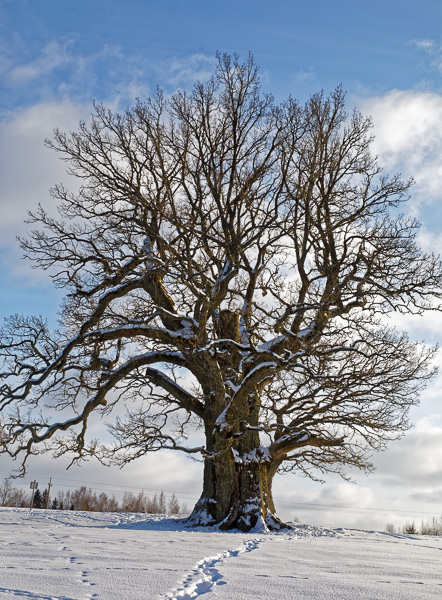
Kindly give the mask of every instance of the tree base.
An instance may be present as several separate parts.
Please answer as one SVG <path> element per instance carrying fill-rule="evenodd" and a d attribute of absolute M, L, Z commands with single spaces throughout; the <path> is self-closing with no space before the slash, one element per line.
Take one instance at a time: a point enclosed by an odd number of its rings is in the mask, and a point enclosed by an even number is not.
<path fill-rule="evenodd" d="M 283 522 L 275 514 L 268 510 L 264 516 L 257 505 L 248 504 L 244 507 L 231 508 L 226 517 L 219 521 L 215 515 L 216 500 L 210 499 L 204 499 L 199 500 L 189 518 L 185 521 L 186 527 L 212 527 L 223 531 L 234 530 L 238 530 L 244 532 L 278 531 L 284 529 L 290 529 L 291 526 Z"/>

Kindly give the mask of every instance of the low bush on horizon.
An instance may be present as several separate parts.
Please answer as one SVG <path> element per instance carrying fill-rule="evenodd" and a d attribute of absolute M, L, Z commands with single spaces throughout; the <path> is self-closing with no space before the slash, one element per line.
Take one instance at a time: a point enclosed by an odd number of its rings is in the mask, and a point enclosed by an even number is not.
<path fill-rule="evenodd" d="M 435 536 L 442 536 L 442 515 L 438 518 L 434 517 L 431 520 L 427 521 L 422 520 L 420 528 L 415 524 L 415 521 L 407 522 L 400 527 L 396 528 L 392 523 L 388 523 L 385 528 L 385 531 L 389 533 L 401 533 L 407 535 L 414 535 L 412 534 Z"/>
<path fill-rule="evenodd" d="M 152 514 L 188 514 L 188 509 L 185 503 L 180 504 L 174 493 L 170 496 L 166 496 L 162 490 L 159 495 L 149 496 L 142 491 L 137 494 L 126 492 L 119 503 L 113 495 L 109 496 L 105 491 L 101 492 L 97 495 L 91 488 L 87 489 L 85 485 L 75 490 L 59 491 L 57 495 L 48 499 L 48 488 L 35 494 L 33 508 L 49 508 L 53 510 L 71 510 L 97 512 L 123 512 L 130 513 L 134 512 Z M 0 506 L 10 507 L 29 508 L 31 503 L 31 494 L 22 489 L 14 487 L 9 480 L 5 479 L 0 485 Z"/>

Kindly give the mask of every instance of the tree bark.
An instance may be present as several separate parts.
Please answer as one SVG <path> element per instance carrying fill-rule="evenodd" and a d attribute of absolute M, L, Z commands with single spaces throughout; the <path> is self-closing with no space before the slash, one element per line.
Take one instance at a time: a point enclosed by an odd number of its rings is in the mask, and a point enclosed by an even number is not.
<path fill-rule="evenodd" d="M 258 392 L 236 403 L 233 429 L 224 438 L 223 431 L 215 429 L 216 422 L 226 407 L 227 400 L 224 391 L 213 389 L 210 380 L 207 384 L 204 415 L 206 442 L 206 450 L 214 455 L 205 459 L 203 491 L 201 496 L 188 520 L 190 526 L 202 526 L 215 525 L 224 530 L 235 529 L 246 531 L 257 528 L 280 529 L 287 526 L 276 515 L 272 494 L 272 481 L 279 464 L 260 443 L 259 430 L 259 416 L 260 400 Z M 217 332 L 219 339 L 228 339 L 240 343 L 239 314 L 233 311 L 223 310 L 220 314 Z M 217 355 L 217 365 L 225 382 L 236 379 L 242 354 L 235 350 Z"/>
<path fill-rule="evenodd" d="M 254 431 L 245 434 L 241 442 L 219 455 L 205 459 L 203 490 L 201 496 L 187 522 L 191 526 L 218 526 L 221 530 L 236 529 L 243 531 L 267 528 L 273 530 L 289 527 L 277 517 L 272 494 L 272 481 L 278 467 L 271 459 L 266 450 L 259 445 L 259 434 Z M 250 449 L 250 438 L 254 438 L 255 444 Z"/>

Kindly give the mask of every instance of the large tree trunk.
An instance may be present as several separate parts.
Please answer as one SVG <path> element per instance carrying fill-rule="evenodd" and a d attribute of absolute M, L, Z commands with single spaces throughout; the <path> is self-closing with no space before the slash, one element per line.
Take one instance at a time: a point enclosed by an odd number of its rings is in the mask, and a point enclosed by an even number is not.
<path fill-rule="evenodd" d="M 204 485 L 202 494 L 188 520 L 188 524 L 192 526 L 199 526 L 216 525 L 221 529 L 238 529 L 244 531 L 266 527 L 273 530 L 286 527 L 276 515 L 272 495 L 271 486 L 273 475 L 271 467 L 265 456 L 259 456 L 260 452 L 258 448 L 254 453 L 241 456 L 229 452 L 223 455 L 210 459 L 206 459 L 204 469 Z"/>
<path fill-rule="evenodd" d="M 255 528 L 279 529 L 285 526 L 275 514 L 271 485 L 278 465 L 260 444 L 258 427 L 259 407 L 259 397 L 257 392 L 252 396 L 235 405 L 235 416 L 229 438 L 224 438 L 222 432 L 214 426 L 226 406 L 225 392 L 217 389 L 209 378 L 205 386 L 206 400 L 204 417 L 206 441 L 206 449 L 214 454 L 211 458 L 205 458 L 203 492 L 188 520 L 188 524 L 194 526 L 216 525 L 221 529 L 239 529 L 245 532 Z M 225 310 L 221 312 L 218 324 L 218 335 L 220 339 L 230 339 L 240 343 L 239 315 L 233 311 Z M 235 378 L 241 359 L 241 352 L 236 351 L 217 355 L 217 366 L 222 369 L 224 380 Z"/>
<path fill-rule="evenodd" d="M 277 466 L 271 460 L 265 449 L 260 446 L 257 432 L 244 433 L 241 443 L 219 455 L 205 460 L 203 492 L 188 520 L 190 526 L 201 526 L 216 525 L 221 529 L 236 529 L 247 531 L 257 528 L 279 529 L 287 527 L 276 515 L 272 494 L 272 482 Z M 249 443 L 253 440 L 254 444 Z"/>

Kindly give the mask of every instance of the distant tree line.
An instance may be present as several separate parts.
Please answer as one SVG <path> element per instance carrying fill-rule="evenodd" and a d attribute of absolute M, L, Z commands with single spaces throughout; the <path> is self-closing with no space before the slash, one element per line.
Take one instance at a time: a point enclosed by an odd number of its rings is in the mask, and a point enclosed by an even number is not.
<path fill-rule="evenodd" d="M 407 522 L 403 525 L 397 528 L 392 524 L 390 523 L 386 525 L 386 531 L 389 533 L 401 533 L 407 535 L 412 535 L 414 534 L 419 535 L 442 536 L 442 516 L 438 518 L 434 517 L 429 521 L 422 521 L 420 527 L 413 521 Z"/>
<path fill-rule="evenodd" d="M 119 503 L 113 495 L 109 497 L 105 491 L 98 494 L 91 489 L 83 486 L 75 490 L 59 491 L 55 497 L 49 497 L 48 487 L 41 492 L 38 488 L 34 494 L 33 507 L 39 509 L 48 507 L 53 510 L 68 510 L 102 512 L 133 512 L 155 514 L 188 514 L 187 504 L 180 504 L 174 493 L 168 497 L 162 492 L 151 497 L 142 491 L 137 494 L 126 492 Z M 25 508 L 30 507 L 31 499 L 31 494 L 24 490 L 14 487 L 9 480 L 5 479 L 0 485 L 0 506 L 17 507 Z"/>

